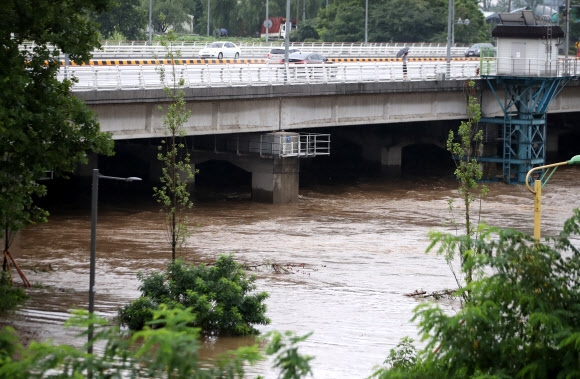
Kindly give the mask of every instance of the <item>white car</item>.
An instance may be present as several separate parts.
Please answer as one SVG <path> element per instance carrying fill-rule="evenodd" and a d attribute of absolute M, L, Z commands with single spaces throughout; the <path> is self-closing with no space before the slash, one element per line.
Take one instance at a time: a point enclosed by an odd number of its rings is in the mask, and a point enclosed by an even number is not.
<path fill-rule="evenodd" d="M 224 41 L 226 42 L 213 42 L 208 46 L 200 50 L 199 54 L 200 58 L 218 58 L 216 59 L 231 58 L 237 59 L 240 57 L 241 51 L 239 47 L 235 43 Z"/>

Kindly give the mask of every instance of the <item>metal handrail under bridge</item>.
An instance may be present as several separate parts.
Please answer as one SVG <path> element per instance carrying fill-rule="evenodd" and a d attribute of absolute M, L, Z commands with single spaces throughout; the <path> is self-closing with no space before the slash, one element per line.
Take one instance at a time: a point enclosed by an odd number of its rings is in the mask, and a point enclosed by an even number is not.
<path fill-rule="evenodd" d="M 235 136 L 216 136 L 213 142 L 213 148 L 214 152 L 233 152 L 239 155 L 249 154 L 251 155 L 256 154 L 264 158 L 286 158 L 290 157 L 305 158 L 311 158 L 317 156 L 330 155 L 330 134 L 317 134 L 313 133 L 301 134 L 291 132 L 274 132 L 265 134 L 254 135 L 239 134 Z"/>

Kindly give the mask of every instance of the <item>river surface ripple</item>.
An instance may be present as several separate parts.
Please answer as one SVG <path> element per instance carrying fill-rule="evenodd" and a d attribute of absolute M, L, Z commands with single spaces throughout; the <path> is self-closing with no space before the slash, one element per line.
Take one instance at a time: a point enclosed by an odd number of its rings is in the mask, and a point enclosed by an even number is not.
<path fill-rule="evenodd" d="M 371 374 L 374 366 L 381 364 L 403 336 L 418 340 L 416 325 L 410 321 L 419 300 L 403 295 L 418 290 L 435 291 L 457 287 L 449 269 L 442 257 L 425 253 L 429 241 L 426 234 L 431 230 L 452 231 L 450 220 L 462 221 L 460 202 L 452 215 L 448 208 L 448 199 L 457 197 L 457 182 L 451 178 L 418 177 L 398 180 L 370 179 L 347 185 L 321 186 L 302 189 L 297 204 L 278 206 L 250 202 L 246 196 L 225 196 L 218 200 L 197 202 L 189 218 L 195 226 L 184 259 L 191 262 L 213 262 L 221 254 L 233 253 L 238 261 L 259 266 L 256 270 L 258 290 L 269 292 L 267 313 L 273 323 L 258 328 L 264 332 L 271 330 L 292 331 L 300 335 L 314 332 L 301 346 L 300 352 L 313 356 L 314 378 L 363 378 Z M 73 308 L 87 308 L 89 270 L 90 202 L 88 206 L 53 210 L 49 223 L 29 227 L 19 235 L 11 251 L 31 282 L 45 285 L 27 290 L 31 298 L 15 312 L 6 316 L 2 323 L 14 326 L 24 339 L 52 340 L 56 343 L 81 346 L 85 341 L 74 337 L 77 331 L 61 328 Z M 115 316 L 118 308 L 139 296 L 136 272 L 164 269 L 170 257 L 161 215 L 152 199 L 132 199 L 124 203 L 99 203 L 95 310 L 106 318 Z M 482 218 L 490 225 L 515 228 L 533 234 L 533 197 L 524 186 L 489 183 L 490 192 L 482 204 Z M 580 208 L 580 180 L 573 170 L 561 170 L 542 191 L 542 235 L 556 235 L 574 208 Z M 218 338 L 205 340 L 205 352 L 209 355 L 251 343 L 253 338 Z M 268 360 L 248 369 L 249 377 L 260 374 L 269 379 L 278 377 Z M 291 274 L 276 273 L 264 263 L 275 263 L 291 269 Z M 457 304 L 446 300 L 439 304 L 449 312 L 457 311 Z"/>

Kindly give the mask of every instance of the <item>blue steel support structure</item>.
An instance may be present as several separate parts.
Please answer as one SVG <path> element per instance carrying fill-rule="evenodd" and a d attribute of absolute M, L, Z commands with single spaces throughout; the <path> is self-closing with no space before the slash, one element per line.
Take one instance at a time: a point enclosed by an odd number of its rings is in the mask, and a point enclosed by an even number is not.
<path fill-rule="evenodd" d="M 477 160 L 484 162 L 494 162 L 502 164 L 502 170 L 503 180 L 508 183 L 514 181 L 518 183 L 524 183 L 527 172 L 534 167 L 545 164 L 546 156 L 546 116 L 550 103 L 560 92 L 571 79 L 571 77 L 524 77 L 502 76 L 487 76 L 484 77 L 504 113 L 503 117 L 482 117 L 479 123 L 498 124 L 503 126 L 501 155 L 494 157 L 481 157 Z M 495 89 L 502 86 L 504 90 L 503 102 Z"/>

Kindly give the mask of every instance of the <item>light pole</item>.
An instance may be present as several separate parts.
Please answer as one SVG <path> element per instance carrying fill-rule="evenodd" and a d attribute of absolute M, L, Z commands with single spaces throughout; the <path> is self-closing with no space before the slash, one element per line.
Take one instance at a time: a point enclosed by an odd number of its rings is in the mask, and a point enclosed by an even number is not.
<path fill-rule="evenodd" d="M 210 0 L 208 0 L 207 5 L 207 36 L 211 35 L 210 34 Z"/>
<path fill-rule="evenodd" d="M 368 42 L 368 0 L 365 0 L 365 42 L 364 40 L 365 46 L 366 46 Z"/>
<path fill-rule="evenodd" d="M 99 179 L 104 179 L 117 180 L 129 182 L 134 181 L 141 181 L 141 178 L 135 177 L 122 178 L 118 177 L 105 176 L 100 174 L 98 169 L 93 169 L 92 186 L 91 222 L 90 258 L 90 272 L 89 295 L 89 318 L 92 318 L 94 313 L 95 274 L 96 254 L 96 239 L 97 219 L 98 197 L 98 187 Z M 93 354 L 93 345 L 92 341 L 93 337 L 93 331 L 94 327 L 91 321 L 89 322 L 88 331 L 88 346 L 87 350 L 88 354 Z"/>
<path fill-rule="evenodd" d="M 152 43 L 152 0 L 149 0 L 149 44 L 151 47 Z"/>
<path fill-rule="evenodd" d="M 535 167 L 528 171 L 525 181 L 527 189 L 533 194 L 535 195 L 534 206 L 534 239 L 539 242 L 540 238 L 541 202 L 541 189 L 549 180 L 559 166 L 580 164 L 580 155 L 576 155 L 567 161 Z M 541 170 L 543 169 L 547 169 L 545 173 L 538 179 L 534 180 L 534 189 L 531 188 L 529 180 L 531 174 L 535 171 Z"/>
<path fill-rule="evenodd" d="M 455 22 L 454 20 L 454 24 L 464 25 L 468 26 L 470 22 L 470 20 L 468 19 L 463 20 L 460 18 L 458 18 Z M 452 30 L 452 42 L 453 46 L 455 42 L 454 39 L 454 34 L 455 28 L 453 25 Z"/>
<path fill-rule="evenodd" d="M 451 43 L 454 14 L 454 0 L 448 0 L 448 27 L 447 31 L 446 62 L 446 78 L 449 78 L 451 74 L 451 58 L 450 54 L 452 41 Z"/>
<path fill-rule="evenodd" d="M 286 64 L 288 63 L 289 49 L 289 39 L 291 28 L 290 11 L 291 9 L 290 4 L 290 0 L 286 0 L 286 20 L 285 41 L 285 58 L 284 60 Z"/>
<path fill-rule="evenodd" d="M 266 43 L 268 43 L 269 31 L 270 24 L 271 22 L 269 19 L 269 0 L 266 0 L 266 18 L 264 24 L 266 32 Z"/>

